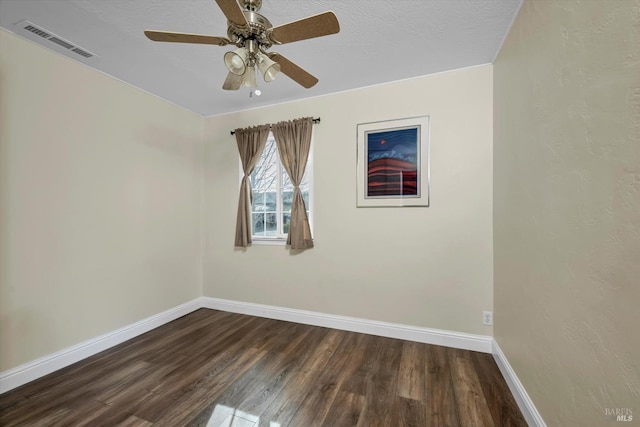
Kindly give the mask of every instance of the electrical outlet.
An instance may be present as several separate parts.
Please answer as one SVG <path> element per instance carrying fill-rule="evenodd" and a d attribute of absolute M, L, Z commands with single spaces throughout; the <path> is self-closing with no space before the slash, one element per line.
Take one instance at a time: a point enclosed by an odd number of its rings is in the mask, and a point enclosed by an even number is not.
<path fill-rule="evenodd" d="M 483 311 L 483 325 L 489 326 L 493 325 L 493 315 L 491 311 Z"/>

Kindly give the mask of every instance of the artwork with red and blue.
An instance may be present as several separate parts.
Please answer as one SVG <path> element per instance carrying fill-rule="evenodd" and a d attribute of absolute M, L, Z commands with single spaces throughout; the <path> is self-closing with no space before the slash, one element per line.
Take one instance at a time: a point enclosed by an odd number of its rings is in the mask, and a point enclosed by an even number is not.
<path fill-rule="evenodd" d="M 366 197 L 405 197 L 418 196 L 419 127 L 406 128 L 371 132 L 366 133 L 367 161 L 367 170 Z"/>

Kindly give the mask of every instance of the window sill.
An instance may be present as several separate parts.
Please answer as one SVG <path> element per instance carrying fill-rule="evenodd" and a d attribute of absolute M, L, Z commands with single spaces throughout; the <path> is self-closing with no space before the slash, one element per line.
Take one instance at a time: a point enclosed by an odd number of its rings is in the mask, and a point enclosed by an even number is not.
<path fill-rule="evenodd" d="M 252 244 L 255 245 L 264 245 L 285 246 L 286 244 L 286 238 L 260 238 L 252 237 Z"/>

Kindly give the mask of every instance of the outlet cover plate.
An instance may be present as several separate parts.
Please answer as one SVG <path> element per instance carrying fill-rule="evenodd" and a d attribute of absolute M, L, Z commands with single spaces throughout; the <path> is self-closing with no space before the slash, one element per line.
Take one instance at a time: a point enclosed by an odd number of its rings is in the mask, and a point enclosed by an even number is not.
<path fill-rule="evenodd" d="M 482 319 L 483 321 L 483 325 L 488 326 L 492 326 L 493 324 L 493 315 L 491 311 L 483 311 L 483 315 Z"/>

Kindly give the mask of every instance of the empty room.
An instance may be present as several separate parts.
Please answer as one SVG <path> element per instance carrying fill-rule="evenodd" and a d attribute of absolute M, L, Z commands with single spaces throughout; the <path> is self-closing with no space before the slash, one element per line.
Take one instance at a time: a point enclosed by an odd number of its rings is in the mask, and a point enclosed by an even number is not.
<path fill-rule="evenodd" d="M 636 0 L 320 0 L 0 0 L 0 425 L 281 427 L 336 426 L 612 426 L 640 424 L 640 49 L 640 3 Z"/>

